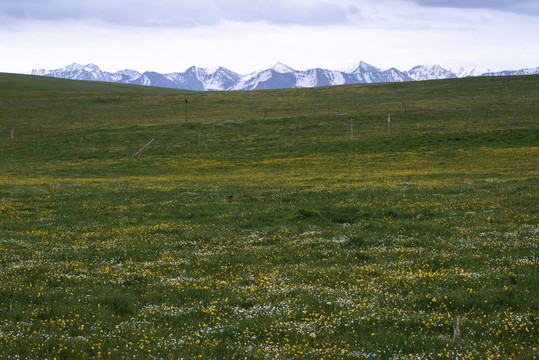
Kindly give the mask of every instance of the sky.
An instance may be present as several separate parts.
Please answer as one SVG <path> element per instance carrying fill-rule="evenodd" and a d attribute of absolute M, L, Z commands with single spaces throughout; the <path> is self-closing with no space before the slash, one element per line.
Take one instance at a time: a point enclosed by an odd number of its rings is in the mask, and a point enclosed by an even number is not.
<path fill-rule="evenodd" d="M 405 72 L 416 65 L 440 65 L 447 68 L 474 67 L 494 71 L 539 67 L 539 0 L 237 0 L 0 0 L 0 72 L 25 73 L 33 69 L 57 69 L 73 63 L 96 64 L 103 70 L 113 72 L 124 69 L 165 73 L 185 71 L 190 66 L 209 68 L 222 66 L 241 74 L 268 68 L 280 61 L 298 71 L 313 68 L 341 69 L 363 61 L 383 69 L 394 67 Z"/>

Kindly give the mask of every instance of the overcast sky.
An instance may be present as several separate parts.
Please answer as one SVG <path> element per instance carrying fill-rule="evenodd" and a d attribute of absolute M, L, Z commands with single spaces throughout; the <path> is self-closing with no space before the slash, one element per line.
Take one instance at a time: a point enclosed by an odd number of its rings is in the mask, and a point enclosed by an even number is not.
<path fill-rule="evenodd" d="M 76 62 L 83 64 L 93 63 L 110 72 L 127 68 L 140 71 L 181 72 L 193 65 L 204 67 L 224 66 L 241 74 L 270 67 L 278 61 L 299 70 L 317 67 L 336 69 L 361 60 L 381 68 L 395 67 L 405 71 L 418 64 L 437 64 L 447 67 L 478 67 L 495 70 L 539 67 L 539 0 L 259 0 L 0 0 L 0 72 L 26 72 L 34 68 L 55 69 Z"/>

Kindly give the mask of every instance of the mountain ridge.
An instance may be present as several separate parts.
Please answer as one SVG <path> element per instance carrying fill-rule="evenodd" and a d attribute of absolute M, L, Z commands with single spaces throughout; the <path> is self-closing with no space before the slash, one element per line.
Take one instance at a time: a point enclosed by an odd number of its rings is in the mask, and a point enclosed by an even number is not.
<path fill-rule="evenodd" d="M 73 63 L 63 68 L 51 70 L 41 69 L 33 69 L 30 74 L 35 75 L 71 79 L 122 83 L 197 91 L 232 91 L 289 88 L 302 88 L 351 84 L 393 82 L 418 81 L 479 76 L 502 76 L 539 74 L 539 67 L 515 70 L 506 70 L 498 72 L 482 71 L 477 68 L 446 69 L 438 65 L 418 65 L 407 71 L 401 71 L 395 68 L 384 70 L 361 61 L 353 65 L 349 65 L 339 70 L 331 70 L 319 68 L 304 70 L 296 70 L 280 62 L 270 68 L 243 75 L 220 66 L 209 69 L 192 66 L 185 71 L 163 74 L 153 71 L 140 72 L 128 69 L 121 70 L 114 73 L 104 71 L 94 64 L 81 65 L 77 63 Z"/>

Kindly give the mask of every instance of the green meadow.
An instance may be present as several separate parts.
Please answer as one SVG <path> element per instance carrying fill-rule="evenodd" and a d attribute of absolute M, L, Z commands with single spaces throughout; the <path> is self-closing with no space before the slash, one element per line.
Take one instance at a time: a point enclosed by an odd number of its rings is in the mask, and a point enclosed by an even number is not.
<path fill-rule="evenodd" d="M 0 74 L 0 359 L 536 359 L 539 355 L 539 221 L 537 212 L 539 201 L 539 76 L 472 78 L 451 80 L 241 92 L 199 92 L 6 74 Z"/>

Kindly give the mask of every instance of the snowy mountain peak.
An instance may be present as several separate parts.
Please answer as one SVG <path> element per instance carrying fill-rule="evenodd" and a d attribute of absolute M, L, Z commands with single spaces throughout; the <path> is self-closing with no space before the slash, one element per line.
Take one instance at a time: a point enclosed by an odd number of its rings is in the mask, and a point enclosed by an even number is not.
<path fill-rule="evenodd" d="M 474 66 L 475 67 L 466 68 L 462 67 L 456 68 L 449 68 L 449 72 L 450 71 L 455 74 L 457 78 L 469 77 L 480 76 L 483 74 L 488 73 L 491 71 L 489 69 L 481 68 Z"/>
<path fill-rule="evenodd" d="M 283 74 L 295 72 L 295 70 L 280 62 L 278 62 L 270 69 L 278 73 L 282 73 Z"/>
<path fill-rule="evenodd" d="M 360 62 L 355 62 L 346 64 L 337 70 L 339 71 L 347 73 L 369 72 L 372 72 L 381 71 L 381 69 L 371 65 L 363 61 L 358 61 Z"/>
<path fill-rule="evenodd" d="M 99 67 L 96 65 L 91 63 L 84 65 L 75 62 L 71 64 L 64 68 L 67 71 L 85 71 L 89 72 L 96 71 L 100 71 Z"/>
<path fill-rule="evenodd" d="M 141 77 L 141 73 L 138 72 L 133 70 L 126 69 L 118 71 L 114 74 L 111 74 L 110 78 L 111 79 L 107 81 L 120 82 L 127 82 L 127 83 L 135 81 Z"/>
<path fill-rule="evenodd" d="M 380 69 L 362 61 L 360 61 L 357 68 L 353 71 L 356 72 L 375 72 L 380 71 Z"/>
<path fill-rule="evenodd" d="M 131 77 L 135 78 L 136 77 L 142 75 L 137 71 L 136 71 L 128 69 L 124 69 L 117 72 L 117 74 L 125 75 Z"/>
<path fill-rule="evenodd" d="M 186 69 L 185 73 L 191 72 L 195 72 L 199 69 L 197 67 L 193 65 L 193 66 L 190 67 Z"/>
<path fill-rule="evenodd" d="M 33 70 L 32 73 L 34 75 L 57 77 L 73 79 L 81 80 L 100 81 L 109 81 L 106 75 L 101 71 L 97 65 L 91 64 L 83 65 L 76 63 L 72 63 L 64 68 L 53 70 L 47 70 L 43 69 L 37 70 Z"/>
<path fill-rule="evenodd" d="M 425 80 L 438 79 L 454 78 L 457 76 L 450 71 L 445 69 L 438 65 L 418 65 L 407 71 L 407 74 L 413 79 L 417 81 Z"/>

